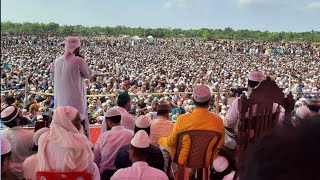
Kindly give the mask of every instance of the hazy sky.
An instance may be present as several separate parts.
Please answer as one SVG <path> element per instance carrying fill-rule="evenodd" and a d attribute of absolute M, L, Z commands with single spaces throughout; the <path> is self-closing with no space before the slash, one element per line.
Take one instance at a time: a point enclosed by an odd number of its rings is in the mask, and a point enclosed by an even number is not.
<path fill-rule="evenodd" d="M 64 25 L 64 24 L 73 25 L 79 24 L 89 26 L 112 26 L 123 25 L 133 27 L 148 27 L 152 28 L 159 27 L 167 27 L 187 29 L 210 28 L 214 29 L 219 28 L 231 27 L 235 29 L 267 30 L 272 31 L 306 31 L 315 30 L 320 31 L 320 0 L 1 0 L 1 21 L 26 22 L 55 22 Z"/>

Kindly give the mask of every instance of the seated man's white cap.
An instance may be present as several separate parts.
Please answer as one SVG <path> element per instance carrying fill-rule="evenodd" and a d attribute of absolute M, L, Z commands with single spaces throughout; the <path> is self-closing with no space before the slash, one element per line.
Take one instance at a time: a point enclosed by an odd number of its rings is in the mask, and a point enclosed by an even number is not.
<path fill-rule="evenodd" d="M 296 116 L 300 118 L 301 119 L 305 119 L 309 117 L 310 115 L 311 117 L 311 111 L 305 106 L 300 106 L 302 107 L 298 107 L 296 110 Z"/>
<path fill-rule="evenodd" d="M 218 156 L 213 162 L 213 168 L 218 172 L 222 172 L 227 169 L 228 165 L 229 167 L 229 163 L 228 161 L 225 157 L 221 156 Z"/>
<path fill-rule="evenodd" d="M 139 130 L 134 136 L 131 141 L 131 145 L 137 148 L 148 148 L 150 146 L 149 137 L 147 133 L 143 130 Z"/>
<path fill-rule="evenodd" d="M 117 108 L 115 107 L 113 108 L 111 108 L 106 112 L 105 117 L 112 117 L 121 115 Z"/>
<path fill-rule="evenodd" d="M 43 120 L 43 116 L 41 115 L 37 115 L 37 120 Z"/>
<path fill-rule="evenodd" d="M 0 117 L 2 121 L 6 123 L 6 122 L 10 122 L 14 120 L 19 114 L 19 109 L 13 106 L 10 106 L 6 107 L 3 111 L 2 109 L 1 116 L 2 117 Z"/>
<path fill-rule="evenodd" d="M 198 86 L 194 88 L 193 95 L 193 97 L 195 101 L 200 103 L 205 102 L 211 99 L 210 89 L 205 85 L 198 85 Z"/>
<path fill-rule="evenodd" d="M 1 138 L 1 155 L 3 155 L 9 153 L 11 150 L 11 144 L 10 143 L 6 138 L 2 137 Z"/>
<path fill-rule="evenodd" d="M 260 82 L 264 80 L 264 76 L 263 72 L 259 71 L 251 71 L 248 76 L 248 79 L 251 81 Z"/>
<path fill-rule="evenodd" d="M 151 124 L 151 120 L 149 119 L 150 118 L 144 115 L 141 115 L 136 119 L 135 124 L 138 128 L 144 128 L 142 129 L 150 127 Z"/>

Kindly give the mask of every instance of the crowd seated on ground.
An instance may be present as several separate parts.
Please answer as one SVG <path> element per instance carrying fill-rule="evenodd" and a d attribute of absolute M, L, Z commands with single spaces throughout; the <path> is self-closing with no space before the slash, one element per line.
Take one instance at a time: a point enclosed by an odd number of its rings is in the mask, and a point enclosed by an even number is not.
<path fill-rule="evenodd" d="M 195 107 L 194 111 L 179 116 L 175 123 L 170 122 L 169 113 L 172 109 L 169 102 L 164 101 L 156 107 L 157 119 L 151 120 L 146 114 L 133 119 L 135 123 L 134 132 L 122 124 L 122 113 L 115 107 L 108 109 L 105 115 L 106 131 L 101 133 L 98 141 L 93 146 L 83 133 L 83 128 L 81 124 L 83 120 L 77 110 L 72 107 L 59 107 L 54 110 L 53 117 L 50 128 L 42 128 L 33 133 L 20 128 L 29 122 L 27 118 L 23 117 L 21 110 L 13 106 L 6 107 L 1 113 L 1 121 L 8 127 L 1 131 L 1 137 L 6 139 L 7 143 L 2 143 L 3 168 L 2 177 L 13 176 L 13 177 L 35 179 L 36 172 L 41 171 L 64 172 L 77 171 L 90 173 L 93 179 L 112 179 L 148 177 L 153 177 L 161 179 L 176 179 L 176 163 L 184 165 L 190 150 L 190 139 L 185 138 L 177 163 L 172 161 L 170 165 L 165 159 L 174 157 L 177 144 L 177 135 L 187 130 L 213 130 L 220 133 L 221 137 L 214 150 L 213 157 L 213 162 L 210 162 L 211 157 L 207 155 L 206 162 L 212 166 L 210 174 L 211 179 L 231 179 L 235 176 L 240 176 L 240 179 L 266 179 L 270 176 L 289 177 L 290 174 L 278 174 L 282 172 L 276 162 L 281 161 L 281 155 L 274 158 L 270 157 L 263 160 L 267 165 L 268 160 L 274 163 L 280 170 L 267 176 L 268 170 L 263 171 L 257 169 L 252 175 L 248 170 L 253 165 L 257 165 L 256 158 L 260 157 L 259 153 L 267 153 L 274 154 L 270 148 L 277 142 L 284 145 L 288 144 L 296 149 L 284 164 L 294 160 L 294 153 L 299 153 L 300 157 L 299 162 L 314 162 L 312 158 L 307 155 L 301 155 L 302 152 L 310 152 L 306 149 L 299 151 L 302 147 L 313 147 L 314 132 L 318 132 L 318 127 L 320 103 L 319 99 L 300 99 L 304 103 L 297 104 L 296 109 L 292 114 L 292 118 L 299 118 L 299 124 L 293 119 L 291 127 L 276 127 L 258 140 L 253 151 L 260 152 L 247 155 L 244 164 L 237 170 L 232 161 L 220 154 L 219 150 L 223 148 L 225 141 L 225 129 L 222 118 L 217 114 L 209 111 L 209 105 L 212 100 L 209 88 L 204 85 L 199 85 L 194 90 L 192 96 Z M 128 100 L 127 94 L 119 93 L 120 98 Z M 297 137 L 301 137 L 301 141 L 290 142 Z M 191 169 L 189 178 L 196 178 Z M 317 177 L 316 173 L 310 173 L 309 177 Z M 305 177 L 298 173 L 296 179 Z M 163 153 L 163 149 L 167 150 L 170 154 Z M 8 151 L 8 141 L 12 148 Z M 166 132 L 160 129 L 172 129 Z M 264 166 L 259 160 L 258 165 Z M 261 150 L 261 147 L 266 147 L 266 150 Z M 16 160 L 10 163 L 10 158 Z M 277 137 L 284 137 L 279 139 L 273 139 Z M 123 116 L 130 119 L 133 117 Z M 300 166 L 291 165 L 295 168 Z M 288 152 L 283 149 L 283 153 Z M 169 171 L 166 170 L 169 165 Z M 305 138 L 309 138 L 306 142 Z"/>
<path fill-rule="evenodd" d="M 104 104 L 107 109 L 117 104 L 116 97 L 109 94 L 116 95 L 126 90 L 130 95 L 144 93 L 173 93 L 154 96 L 149 95 L 132 96 L 132 104 L 129 112 L 137 117 L 142 114 L 147 115 L 152 119 L 156 118 L 154 106 L 162 101 L 169 101 L 174 110 L 172 114 L 174 122 L 179 115 L 193 111 L 194 107 L 191 96 L 194 86 L 198 84 L 204 84 L 208 85 L 212 93 L 220 92 L 218 102 L 216 94 L 210 106 L 211 110 L 217 110 L 221 112 L 223 106 L 227 110 L 230 106 L 227 96 L 240 95 L 247 90 L 247 74 L 253 70 L 262 70 L 265 74 L 269 74 L 286 93 L 291 92 L 295 93 L 295 99 L 313 97 L 320 89 L 320 76 L 319 45 L 303 42 L 285 42 L 231 41 L 208 41 L 184 38 L 174 41 L 170 39 L 155 39 L 155 43 L 139 42 L 132 46 L 130 39 L 99 39 L 89 38 L 83 40 L 81 52 L 93 71 L 93 76 L 86 84 L 87 94 L 94 95 L 101 94 L 106 96 L 100 97 L 88 97 L 88 103 L 91 123 L 101 122 L 100 118 Z M 51 62 L 62 54 L 64 50 L 57 44 L 64 39 L 64 35 L 43 34 L 39 35 L 13 34 L 1 34 L 1 108 L 11 105 L 24 109 L 27 118 L 33 119 L 37 114 L 52 113 L 54 97 L 36 94 L 28 94 L 25 98 L 25 92 L 16 90 L 19 89 L 47 93 L 54 93 L 54 88 L 50 68 Z M 189 95 L 177 93 L 179 92 L 189 92 Z M 26 77 L 29 82 L 26 86 Z M 306 95 L 301 93 L 312 93 Z"/>
<path fill-rule="evenodd" d="M 259 45 L 254 42 L 216 42 L 210 46 L 207 42 L 158 42 L 154 44 L 141 43 L 134 46 L 128 46 L 125 40 L 114 41 L 98 40 L 96 46 L 84 46 L 84 56 L 95 72 L 95 76 L 87 82 L 88 95 L 105 94 L 101 97 L 88 97 L 88 112 L 91 122 L 101 124 L 102 131 L 97 142 L 92 145 L 83 132 L 82 117 L 74 107 L 59 107 L 53 110 L 53 96 L 36 95 L 16 90 L 24 87 L 23 79 L 27 74 L 29 83 L 28 90 L 53 93 L 52 83 L 49 79 L 51 61 L 61 53 L 61 49 L 55 45 L 57 41 L 53 41 L 40 37 L 29 43 L 30 37 L 20 36 L 17 41 L 9 38 L 1 39 L 2 52 L 1 88 L 8 91 L 1 94 L 1 122 L 4 128 L 1 132 L 1 178 L 35 179 L 36 173 L 40 171 L 63 172 L 77 171 L 89 173 L 93 179 L 163 179 L 176 178 L 177 164 L 185 166 L 190 150 L 190 137 L 183 138 L 180 152 L 176 162 L 174 162 L 179 134 L 188 130 L 215 131 L 222 135 L 218 142 L 210 142 L 209 149 L 206 155 L 206 165 L 211 165 L 210 179 L 233 179 L 235 175 L 242 179 L 319 179 L 316 168 L 310 164 L 318 162 L 317 138 L 319 130 L 320 102 L 316 96 L 320 89 L 319 73 L 320 61 L 313 59 L 317 49 L 311 45 L 290 43 L 284 44 L 269 42 Z M 230 130 L 236 133 L 238 120 L 236 100 L 228 104 L 228 95 L 250 94 L 251 88 L 255 88 L 269 75 L 286 93 L 295 91 L 296 107 L 290 118 L 291 126 L 281 124 L 260 137 L 255 143 L 253 149 L 249 149 L 242 165 L 237 169 L 231 160 L 220 154 L 223 148 L 234 148 L 236 140 Z M 35 127 L 36 132 L 27 131 L 23 126 L 33 126 L 48 121 L 48 127 Z M 273 48 L 284 49 L 283 53 L 272 53 Z M 197 178 L 191 168 L 189 178 Z M 141 93 L 155 93 L 159 95 L 134 95 Z M 212 93 L 222 92 L 217 99 Z M 294 86 L 289 89 L 289 82 Z M 311 93 L 304 96 L 304 92 Z M 290 71 L 291 78 L 287 76 Z M 214 143 L 218 144 L 213 148 Z"/>

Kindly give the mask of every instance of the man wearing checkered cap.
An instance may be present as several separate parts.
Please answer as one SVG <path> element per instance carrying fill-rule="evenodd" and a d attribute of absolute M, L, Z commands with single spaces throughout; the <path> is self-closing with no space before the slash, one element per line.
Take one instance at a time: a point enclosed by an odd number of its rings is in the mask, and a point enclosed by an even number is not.
<path fill-rule="evenodd" d="M 221 133 L 222 136 L 215 150 L 214 156 L 217 157 L 217 149 L 219 149 L 223 146 L 224 142 L 224 128 L 222 120 L 218 115 L 209 111 L 209 105 L 212 99 L 211 96 L 210 91 L 208 87 L 204 85 L 199 85 L 194 89 L 193 93 L 193 97 L 195 108 L 193 112 L 188 114 L 184 114 L 179 117 L 174 125 L 172 132 L 168 137 L 164 137 L 159 139 L 158 143 L 168 150 L 169 150 L 171 155 L 174 156 L 176 152 L 175 153 L 179 133 L 186 131 L 193 130 L 210 130 L 215 131 Z M 190 146 L 191 146 L 189 137 L 183 138 L 182 146 L 178 160 L 179 165 L 184 165 L 188 157 Z M 209 164 L 211 157 L 207 156 L 206 160 L 206 164 Z M 214 143 L 213 143 L 207 148 L 211 151 L 212 147 Z M 207 152 L 211 154 L 213 152 Z"/>

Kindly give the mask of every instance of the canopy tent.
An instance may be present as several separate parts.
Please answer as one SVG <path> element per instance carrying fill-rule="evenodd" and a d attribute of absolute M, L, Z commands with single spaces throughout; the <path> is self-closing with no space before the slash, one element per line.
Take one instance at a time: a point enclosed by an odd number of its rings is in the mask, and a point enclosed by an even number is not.
<path fill-rule="evenodd" d="M 153 36 L 149 35 L 147 38 L 148 43 L 154 43 L 154 39 Z"/>

